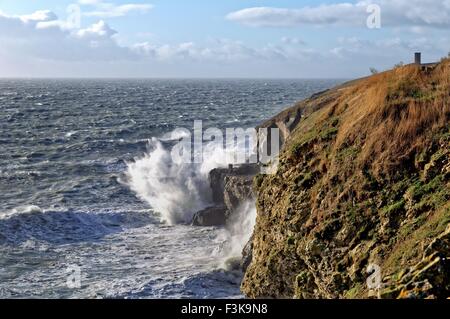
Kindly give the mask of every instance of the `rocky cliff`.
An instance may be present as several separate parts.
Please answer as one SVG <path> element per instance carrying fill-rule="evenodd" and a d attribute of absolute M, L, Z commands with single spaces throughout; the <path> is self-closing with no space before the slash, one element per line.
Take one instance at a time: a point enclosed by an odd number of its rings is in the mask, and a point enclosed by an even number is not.
<path fill-rule="evenodd" d="M 432 68 L 424 70 L 417 66 L 410 65 L 348 83 L 334 89 L 320 93 L 298 104 L 262 125 L 280 128 L 283 147 L 277 172 L 272 175 L 259 175 L 254 179 L 258 214 L 252 241 L 253 257 L 242 284 L 242 291 L 250 298 L 365 298 L 374 293 L 366 286 L 368 265 L 379 272 L 380 280 L 376 286 L 376 296 L 389 298 L 406 297 L 449 297 L 449 264 L 450 252 L 448 239 L 450 216 L 450 60 L 445 60 Z"/>

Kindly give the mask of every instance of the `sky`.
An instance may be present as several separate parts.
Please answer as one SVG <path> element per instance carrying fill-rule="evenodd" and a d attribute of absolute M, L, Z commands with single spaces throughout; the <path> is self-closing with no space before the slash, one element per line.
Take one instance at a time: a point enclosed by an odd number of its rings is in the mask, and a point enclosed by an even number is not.
<path fill-rule="evenodd" d="M 369 69 L 386 70 L 400 62 L 411 63 L 415 51 L 421 51 L 426 62 L 436 61 L 450 52 L 450 0 L 269 0 L 61 0 L 0 0 L 0 77 L 140 77 L 163 78 L 353 78 L 369 74 Z"/>

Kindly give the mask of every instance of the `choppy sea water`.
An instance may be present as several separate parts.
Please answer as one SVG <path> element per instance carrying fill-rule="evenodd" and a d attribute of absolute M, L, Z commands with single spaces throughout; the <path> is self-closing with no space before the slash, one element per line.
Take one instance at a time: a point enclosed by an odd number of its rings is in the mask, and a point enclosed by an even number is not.
<path fill-rule="evenodd" d="M 49 298 L 241 298 L 239 289 L 242 273 L 224 267 L 224 258 L 236 253 L 245 243 L 244 237 L 232 237 L 227 229 L 192 227 L 186 223 L 194 211 L 208 206 L 207 171 L 220 163 L 221 154 L 211 154 L 204 165 L 174 165 L 168 156 L 171 145 L 170 133 L 179 128 L 192 129 L 194 120 L 203 120 L 203 128 L 254 127 L 295 102 L 337 84 L 338 80 L 0 80 L 0 298 L 44 297 Z M 247 220 L 254 217 L 246 207 Z M 233 248 L 224 249 L 231 241 Z"/>

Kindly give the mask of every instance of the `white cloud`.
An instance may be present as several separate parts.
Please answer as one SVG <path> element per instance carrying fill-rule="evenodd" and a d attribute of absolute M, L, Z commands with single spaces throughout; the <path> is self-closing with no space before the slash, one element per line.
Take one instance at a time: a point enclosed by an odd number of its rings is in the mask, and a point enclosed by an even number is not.
<path fill-rule="evenodd" d="M 93 5 L 98 4 L 102 2 L 102 0 L 79 0 L 78 3 L 82 5 Z"/>
<path fill-rule="evenodd" d="M 38 21 L 36 24 L 36 29 L 47 29 L 54 28 L 62 30 L 70 30 L 74 28 L 74 26 L 66 21 L 60 20 L 53 20 L 49 21 Z"/>
<path fill-rule="evenodd" d="M 113 61 L 117 60 L 140 61 L 153 61 L 163 63 L 205 62 L 212 63 L 233 63 L 278 60 L 282 61 L 303 59 L 311 56 L 310 50 L 291 45 L 297 43 L 301 43 L 299 39 L 293 38 L 286 38 L 278 44 L 270 44 L 260 47 L 250 47 L 242 42 L 228 39 L 210 39 L 204 46 L 189 41 L 176 44 L 156 44 L 145 42 L 126 47 L 119 46 L 115 40 L 116 31 L 103 20 L 81 29 L 68 28 L 55 14 L 49 11 L 43 11 L 23 17 L 0 16 L 0 39 L 3 43 L 3 48 L 13 54 L 17 54 L 28 59 L 33 58 L 58 61 Z"/>
<path fill-rule="evenodd" d="M 91 11 L 87 11 L 82 14 L 84 15 L 93 17 L 106 18 L 121 17 L 133 12 L 141 13 L 145 13 L 153 9 L 153 5 L 149 4 L 135 4 L 133 3 L 120 5 L 116 5 L 112 3 L 106 2 L 99 0 L 79 0 L 79 5 L 89 6 L 93 7 Z"/>
<path fill-rule="evenodd" d="M 22 16 L 14 16 L 0 15 L 0 40 L 5 54 L 12 56 L 19 56 L 25 59 L 56 60 L 63 61 L 108 61 L 124 59 L 133 59 L 136 55 L 128 48 L 120 47 L 116 42 L 113 37 L 117 32 L 110 27 L 106 22 L 100 21 L 84 29 L 75 29 L 66 27 L 65 23 L 59 20 L 55 14 L 49 11 L 40 11 L 30 15 Z"/>
<path fill-rule="evenodd" d="M 25 23 L 34 22 L 46 22 L 50 21 L 57 20 L 57 18 L 56 14 L 49 10 L 40 10 L 28 15 L 26 15 L 18 16 L 19 19 Z"/>
<path fill-rule="evenodd" d="M 252 26 L 268 26 L 281 27 L 292 26 L 300 24 L 320 24 L 353 23 L 358 20 L 361 20 L 360 24 L 366 20 L 361 19 L 365 13 L 365 8 L 360 5 L 355 5 L 347 3 L 342 4 L 324 5 L 315 8 L 306 7 L 302 9 L 292 9 L 263 7 L 249 8 L 227 14 L 227 19 Z"/>
<path fill-rule="evenodd" d="M 225 17 L 229 20 L 256 27 L 264 26 L 273 27 L 285 27 L 301 25 L 332 25 L 355 26 L 365 26 L 368 16 L 367 9 L 369 5 L 374 3 L 380 5 L 381 9 L 382 25 L 391 27 L 402 26 L 424 26 L 438 28 L 445 28 L 450 27 L 450 0 L 380 0 L 376 1 L 370 0 L 363 0 L 356 3 L 340 3 L 295 9 L 264 7 L 257 7 L 249 8 L 230 13 Z"/>
<path fill-rule="evenodd" d="M 192 42 L 187 42 L 174 45 L 169 45 L 165 44 L 161 45 L 156 45 L 146 42 L 136 44 L 133 48 L 133 50 L 143 56 L 147 56 L 163 62 L 184 60 L 199 61 L 214 61 L 218 62 L 235 61 L 240 61 L 248 59 L 255 56 L 256 52 L 239 42 L 226 39 L 217 39 L 210 41 L 209 46 L 200 46 Z"/>
<path fill-rule="evenodd" d="M 76 33 L 77 36 L 81 38 L 93 38 L 104 37 L 109 38 L 113 36 L 113 35 L 117 33 L 117 31 L 113 30 L 108 24 L 101 20 L 87 28 L 78 30 Z"/>
<path fill-rule="evenodd" d="M 5 70 L 21 70 L 22 74 L 27 74 L 27 69 L 34 68 L 33 75 L 51 76 L 55 74 L 69 76 L 114 76 L 118 74 L 122 76 L 207 76 L 300 76 L 327 77 L 366 74 L 369 64 L 378 68 L 392 66 L 402 58 L 407 63 L 412 57 L 412 52 L 419 49 L 424 52 L 424 59 L 432 61 L 448 51 L 449 38 L 443 32 L 407 34 L 392 32 L 389 38 L 376 40 L 366 40 L 354 37 L 342 38 L 334 41 L 328 37 L 326 43 L 319 49 L 308 47 L 300 37 L 286 36 L 264 44 L 254 45 L 231 39 L 209 39 L 201 43 L 186 41 L 176 44 L 159 43 L 156 36 L 144 42 L 128 46 L 119 46 L 116 30 L 102 20 L 82 28 L 69 26 L 52 12 L 47 10 L 42 10 L 28 15 L 20 16 L 10 16 L 0 13 L 0 76 L 5 76 Z M 82 0 L 92 4 L 104 2 L 93 0 Z M 145 30 L 136 30 L 146 36 Z M 48 73 L 40 73 L 44 68 Z"/>

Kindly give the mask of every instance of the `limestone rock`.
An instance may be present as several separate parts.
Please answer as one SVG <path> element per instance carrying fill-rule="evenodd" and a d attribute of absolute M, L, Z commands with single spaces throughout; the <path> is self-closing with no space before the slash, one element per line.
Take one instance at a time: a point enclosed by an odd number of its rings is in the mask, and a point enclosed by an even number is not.
<path fill-rule="evenodd" d="M 244 248 L 242 253 L 241 268 L 244 273 L 252 262 L 253 252 L 253 236 L 247 243 Z"/>
<path fill-rule="evenodd" d="M 223 204 L 224 200 L 224 199 L 225 177 L 231 172 L 227 169 L 223 169 L 217 168 L 218 169 L 213 169 L 209 174 L 209 180 L 212 192 L 213 202 L 216 204 Z"/>
<path fill-rule="evenodd" d="M 235 212 L 239 207 L 243 203 L 248 200 L 254 200 L 253 183 L 253 175 L 243 175 L 241 176 L 228 176 L 225 178 L 224 197 L 224 203 L 227 208 L 229 213 Z"/>
<path fill-rule="evenodd" d="M 195 226 L 211 227 L 212 226 L 224 226 L 226 222 L 226 208 L 223 206 L 218 206 L 216 207 L 210 207 L 203 210 L 195 214 L 193 218 L 192 225 Z"/>
<path fill-rule="evenodd" d="M 209 173 L 209 177 L 210 185 L 212 190 L 213 198 L 214 203 L 221 205 L 224 203 L 224 195 L 226 183 L 226 179 L 237 177 L 246 176 L 246 178 L 253 178 L 259 171 L 259 167 L 256 165 L 243 165 L 239 166 L 226 168 L 218 168 L 214 169 Z M 232 185 L 230 180 L 229 187 Z M 234 187 L 235 189 L 238 187 Z"/>

